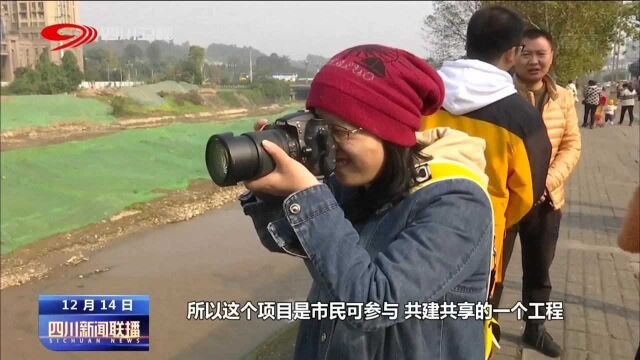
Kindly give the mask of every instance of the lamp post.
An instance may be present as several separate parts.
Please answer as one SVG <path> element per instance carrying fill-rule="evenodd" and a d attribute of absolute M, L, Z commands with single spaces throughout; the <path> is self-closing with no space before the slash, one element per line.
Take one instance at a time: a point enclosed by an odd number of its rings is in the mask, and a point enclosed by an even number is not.
<path fill-rule="evenodd" d="M 308 69 L 309 61 L 307 60 L 304 61 L 305 65 L 305 80 L 308 84 Z"/>
<path fill-rule="evenodd" d="M 229 68 L 233 69 L 232 70 L 232 74 L 231 83 L 233 84 L 235 80 L 235 72 L 237 65 L 236 63 L 230 63 L 232 64 L 228 64 Z"/>
<path fill-rule="evenodd" d="M 249 79 L 249 80 L 251 84 L 253 79 L 252 62 L 252 48 L 250 48 L 249 55 L 250 55 L 249 66 L 250 66 Z"/>

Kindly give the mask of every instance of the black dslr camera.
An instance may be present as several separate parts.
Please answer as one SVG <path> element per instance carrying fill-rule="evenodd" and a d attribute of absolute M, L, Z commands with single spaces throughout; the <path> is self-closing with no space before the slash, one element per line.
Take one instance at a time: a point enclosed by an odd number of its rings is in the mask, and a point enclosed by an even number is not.
<path fill-rule="evenodd" d="M 213 181 L 220 186 L 227 186 L 236 185 L 239 181 L 252 180 L 267 175 L 275 168 L 272 158 L 266 153 L 261 144 L 262 140 L 268 140 L 276 144 L 286 152 L 289 156 L 305 165 L 315 176 L 328 176 L 335 170 L 335 143 L 326 121 L 316 117 L 311 113 L 302 110 L 277 119 L 275 123 L 258 132 L 251 132 L 236 136 L 231 133 L 216 134 L 210 137 L 206 146 L 205 159 L 208 171 Z"/>

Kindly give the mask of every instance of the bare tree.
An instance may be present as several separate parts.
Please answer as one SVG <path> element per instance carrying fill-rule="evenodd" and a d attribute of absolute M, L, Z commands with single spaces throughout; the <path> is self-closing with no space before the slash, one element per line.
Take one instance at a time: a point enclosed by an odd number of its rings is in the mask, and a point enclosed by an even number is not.
<path fill-rule="evenodd" d="M 422 28 L 423 38 L 426 42 L 425 47 L 427 51 L 429 60 L 434 66 L 439 67 L 443 61 L 456 59 L 464 55 L 465 51 L 466 34 L 468 22 L 473 13 L 481 8 L 481 1 L 442 1 L 433 3 L 433 13 L 425 17 Z"/>

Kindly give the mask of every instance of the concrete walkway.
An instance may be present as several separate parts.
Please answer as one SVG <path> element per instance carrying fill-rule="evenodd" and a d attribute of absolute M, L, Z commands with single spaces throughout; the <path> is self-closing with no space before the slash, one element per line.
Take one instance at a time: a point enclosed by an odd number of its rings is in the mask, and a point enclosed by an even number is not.
<path fill-rule="evenodd" d="M 640 342 L 640 313 L 638 272 L 640 256 L 622 252 L 617 245 L 617 237 L 632 194 L 639 182 L 640 129 L 636 115 L 636 124 L 630 128 L 625 118 L 625 125 L 592 129 L 582 129 L 582 154 L 577 168 L 569 180 L 566 193 L 567 202 L 564 208 L 557 250 L 551 273 L 553 288 L 550 301 L 562 301 L 564 305 L 564 320 L 547 321 L 547 326 L 551 334 L 564 348 L 562 359 L 572 360 L 617 359 L 632 360 Z M 548 359 L 543 355 L 522 345 L 520 339 L 523 329 L 524 321 L 517 321 L 515 314 L 501 314 L 502 334 L 502 350 L 493 357 L 497 360 L 510 359 Z M 510 307 L 521 299 L 522 274 L 520 244 L 516 240 L 516 246 L 507 273 L 501 308 Z"/>

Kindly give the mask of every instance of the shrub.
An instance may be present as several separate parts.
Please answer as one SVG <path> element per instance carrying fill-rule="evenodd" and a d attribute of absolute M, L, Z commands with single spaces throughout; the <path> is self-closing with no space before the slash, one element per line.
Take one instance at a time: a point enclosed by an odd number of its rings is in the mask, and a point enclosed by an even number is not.
<path fill-rule="evenodd" d="M 237 97 L 236 97 L 234 92 L 221 91 L 217 93 L 217 96 L 227 105 L 233 107 L 239 107 L 241 106 L 240 102 Z"/>
<path fill-rule="evenodd" d="M 289 98 L 290 90 L 289 84 L 283 81 L 272 79 L 262 79 L 252 84 L 251 89 L 256 89 L 263 95 L 265 99 L 272 102 L 276 102 L 285 100 Z"/>
<path fill-rule="evenodd" d="M 47 52 L 42 52 L 33 69 L 29 68 L 18 68 L 15 72 L 15 79 L 9 87 L 9 91 L 14 94 L 55 94 L 75 91 L 82 80 L 83 74 L 78 68 L 75 56 L 70 52 L 65 52 L 63 58 L 62 65 L 57 65 L 51 62 Z"/>
<path fill-rule="evenodd" d="M 113 97 L 110 101 L 110 104 L 112 108 L 112 114 L 117 117 L 118 117 L 130 114 L 129 113 L 127 109 L 127 102 L 125 98 L 120 96 L 115 96 L 117 97 Z"/>
<path fill-rule="evenodd" d="M 177 105 L 182 106 L 184 105 L 185 101 L 187 101 L 195 105 L 202 105 L 204 104 L 204 100 L 197 90 L 192 90 L 187 93 L 173 93 L 172 95 L 174 98 Z"/>

